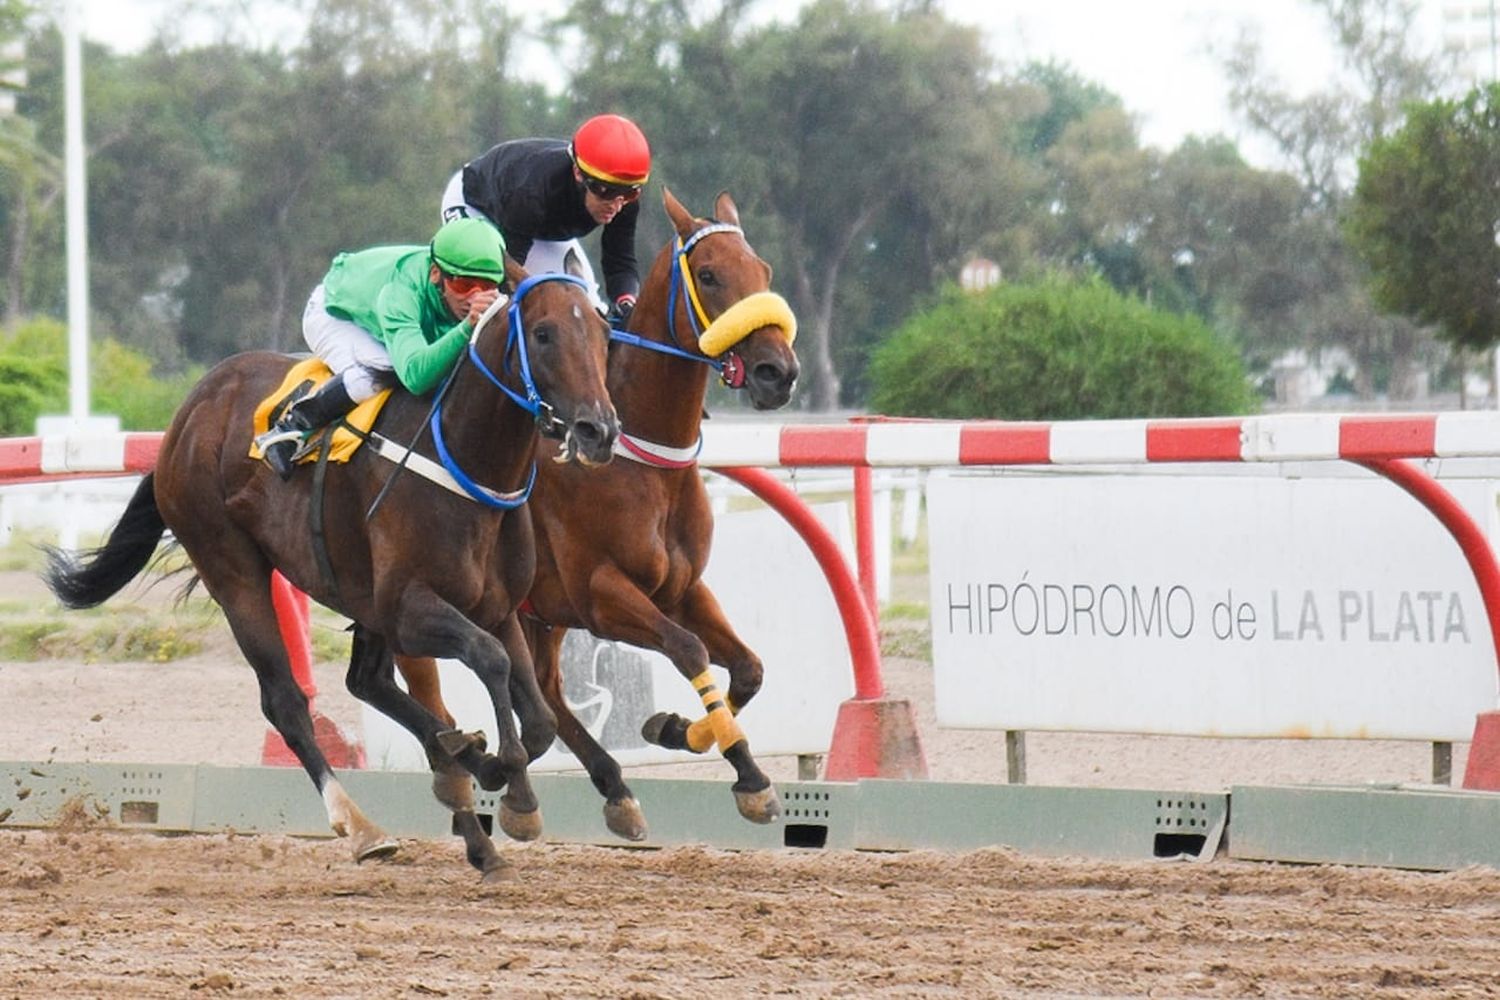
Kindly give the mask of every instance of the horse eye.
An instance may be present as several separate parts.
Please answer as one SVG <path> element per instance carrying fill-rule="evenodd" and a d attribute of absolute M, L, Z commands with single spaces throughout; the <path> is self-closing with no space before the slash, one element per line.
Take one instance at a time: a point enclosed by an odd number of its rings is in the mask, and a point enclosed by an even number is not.
<path fill-rule="evenodd" d="M 539 324 L 533 328 L 532 334 L 535 341 L 539 344 L 546 344 L 550 342 L 554 333 L 553 324 L 545 322 Z"/>
<path fill-rule="evenodd" d="M 698 276 L 698 280 L 701 285 L 710 286 L 714 286 L 718 284 L 717 279 L 714 273 L 711 269 L 705 268 L 699 271 Z"/>

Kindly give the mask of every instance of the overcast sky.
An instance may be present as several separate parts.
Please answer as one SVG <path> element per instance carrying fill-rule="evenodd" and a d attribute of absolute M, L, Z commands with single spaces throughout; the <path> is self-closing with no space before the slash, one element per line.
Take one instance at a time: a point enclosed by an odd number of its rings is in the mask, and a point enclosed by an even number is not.
<path fill-rule="evenodd" d="M 948 17 L 983 31 L 989 50 L 1009 65 L 1054 58 L 1120 95 L 1140 123 L 1143 143 L 1171 149 L 1187 134 L 1223 134 L 1244 144 L 1245 133 L 1231 116 L 1225 102 L 1226 86 L 1211 48 L 1226 50 L 1244 25 L 1260 33 L 1272 66 L 1294 94 L 1320 88 L 1337 69 L 1327 29 L 1306 0 L 939 0 Z M 145 43 L 170 4 L 165 0 L 82 0 L 88 37 L 126 51 Z M 1442 33 L 1441 9 L 1446 0 L 1423 0 L 1423 30 L 1435 43 Z M 768 17 L 791 18 L 801 0 L 761 0 Z M 1248 145 L 1243 150 L 1253 160 L 1263 159 Z M 275 25 L 260 21 L 263 31 L 274 33 Z"/>

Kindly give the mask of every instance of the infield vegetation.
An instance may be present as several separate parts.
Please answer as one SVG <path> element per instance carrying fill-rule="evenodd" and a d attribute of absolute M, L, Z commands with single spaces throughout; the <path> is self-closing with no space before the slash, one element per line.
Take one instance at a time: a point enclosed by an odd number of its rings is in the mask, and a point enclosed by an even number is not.
<path fill-rule="evenodd" d="M 951 287 L 934 307 L 916 313 L 877 350 L 871 367 L 872 409 L 883 414 L 954 419 L 1048 420 L 1181 417 L 1251 413 L 1259 406 L 1235 349 L 1197 317 L 1155 309 L 1136 298 L 1123 295 L 1102 281 L 1054 277 L 1035 284 L 1003 284 L 983 293 L 966 293 Z"/>
<path fill-rule="evenodd" d="M 39 545 L 54 539 L 16 534 L 0 551 L 0 662 L 64 661 L 165 663 L 211 651 L 240 657 L 220 608 L 199 587 L 180 597 L 186 574 L 170 575 L 182 562 L 170 560 L 153 567 L 99 608 L 75 611 L 61 608 L 40 580 L 45 561 Z M 892 600 L 881 609 L 880 636 L 883 656 L 930 660 L 930 639 L 927 615 L 927 559 L 925 533 L 892 555 Z M 347 619 L 315 604 L 311 607 L 313 660 L 319 663 L 347 663 L 350 645 Z"/>

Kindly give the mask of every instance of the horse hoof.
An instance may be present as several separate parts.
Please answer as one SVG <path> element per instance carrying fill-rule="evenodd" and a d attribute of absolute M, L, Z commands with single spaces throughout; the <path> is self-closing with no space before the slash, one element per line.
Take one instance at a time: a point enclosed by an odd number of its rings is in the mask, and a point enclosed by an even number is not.
<path fill-rule="evenodd" d="M 466 859 L 472 867 L 479 871 L 485 881 L 498 880 L 504 874 L 509 867 L 486 837 L 485 849 L 477 851 L 471 850 L 466 852 Z"/>
<path fill-rule="evenodd" d="M 473 809 L 473 780 L 467 772 L 448 765 L 434 772 L 432 786 L 433 793 L 438 802 L 451 811 L 455 812 Z"/>
<path fill-rule="evenodd" d="M 664 748 L 682 750 L 689 749 L 687 739 L 688 720 L 674 713 L 658 712 L 646 720 L 642 727 L 641 735 L 647 742 Z"/>
<path fill-rule="evenodd" d="M 510 865 L 501 862 L 495 865 L 483 869 L 481 873 L 481 881 L 485 883 L 496 883 L 508 880 L 513 873 Z"/>
<path fill-rule="evenodd" d="M 371 842 L 363 844 L 355 845 L 353 853 L 355 861 L 359 863 L 387 858 L 395 854 L 399 848 L 399 844 L 395 839 L 382 835 Z"/>
<path fill-rule="evenodd" d="M 764 789 L 756 792 L 734 791 L 737 808 L 743 818 L 758 824 L 768 824 L 778 821 L 782 815 L 782 808 L 774 786 L 768 786 Z"/>
<path fill-rule="evenodd" d="M 648 833 L 646 821 L 637 801 L 632 797 L 616 802 L 605 803 L 604 814 L 607 827 L 611 832 L 624 839 L 633 842 L 646 840 Z"/>
<path fill-rule="evenodd" d="M 539 809 L 528 812 L 518 812 L 509 807 L 502 799 L 498 812 L 498 818 L 502 831 L 513 840 L 522 841 L 531 841 L 539 838 L 542 832 L 542 817 Z"/>

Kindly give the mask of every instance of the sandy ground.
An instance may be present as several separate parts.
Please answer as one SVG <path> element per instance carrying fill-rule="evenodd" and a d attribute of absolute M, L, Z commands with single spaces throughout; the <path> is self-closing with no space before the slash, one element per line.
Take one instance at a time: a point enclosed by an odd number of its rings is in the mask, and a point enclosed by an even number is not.
<path fill-rule="evenodd" d="M 647 851 L 540 844 L 501 846 L 510 864 L 505 879 L 486 884 L 464 865 L 457 842 L 407 842 L 394 860 L 355 866 L 342 842 L 274 837 L 165 837 L 108 830 L 80 814 L 55 831 L 0 830 L 0 997 L 558 997 L 1474 997 L 1500 994 L 1500 873 L 1485 868 L 1442 874 L 1228 861 L 1115 863 L 1026 857 L 1002 848 L 959 854 L 781 850 L 737 853 L 697 847 Z M 216 648 L 171 664 L 0 663 L 0 759 L 259 763 L 264 731 L 252 675 L 231 649 Z M 1027 744 L 1029 779 L 1036 784 L 1212 789 L 1243 782 L 1423 782 L 1431 775 L 1426 744 L 1306 741 L 1237 741 L 1030 733 Z M 929 668 L 918 660 L 886 663 L 890 694 L 911 701 L 934 780 L 1004 781 L 1003 734 L 938 730 L 933 720 Z M 317 668 L 318 709 L 356 733 L 359 711 L 342 689 L 340 667 Z M 665 773 L 728 775 L 724 763 L 710 760 Z M 765 761 L 774 778 L 795 777 L 795 759 Z M 7 598 L 33 585 L 0 573 Z M 1462 776 L 1465 746 L 1454 747 L 1454 772 Z"/>

